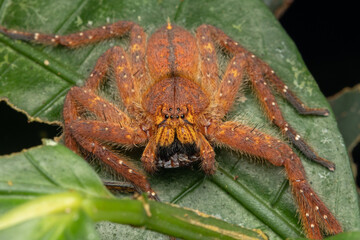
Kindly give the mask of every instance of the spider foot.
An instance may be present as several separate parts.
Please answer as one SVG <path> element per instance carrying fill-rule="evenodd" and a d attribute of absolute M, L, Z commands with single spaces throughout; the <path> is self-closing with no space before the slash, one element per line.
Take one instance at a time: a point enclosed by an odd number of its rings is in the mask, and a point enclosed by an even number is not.
<path fill-rule="evenodd" d="M 335 163 L 332 162 L 324 158 L 318 156 L 315 152 L 300 136 L 294 129 L 287 124 L 284 130 L 286 132 L 287 136 L 294 145 L 308 158 L 313 161 L 318 163 L 323 166 L 327 168 L 331 171 L 335 171 Z"/>
<path fill-rule="evenodd" d="M 322 239 L 322 230 L 327 234 L 333 235 L 342 232 L 342 228 L 336 219 L 312 189 L 306 181 L 301 181 L 297 180 L 299 181 L 292 182 L 292 188 L 297 201 L 299 206 L 299 214 L 305 230 L 307 235 L 310 239 Z"/>

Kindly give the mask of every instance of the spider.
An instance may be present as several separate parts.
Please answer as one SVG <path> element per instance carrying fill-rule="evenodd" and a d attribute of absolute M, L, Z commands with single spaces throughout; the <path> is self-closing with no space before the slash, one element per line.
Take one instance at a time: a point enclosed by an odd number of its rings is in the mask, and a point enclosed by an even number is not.
<path fill-rule="evenodd" d="M 202 25 L 197 28 L 195 36 L 184 29 L 169 22 L 151 35 L 148 40 L 143 29 L 133 21 L 119 21 L 111 24 L 88 30 L 63 36 L 15 31 L 0 27 L 0 31 L 14 39 L 24 40 L 49 45 L 60 45 L 73 48 L 115 37 L 121 37 L 129 33 L 130 40 L 128 52 L 118 46 L 112 47 L 100 57 L 83 87 L 74 86 L 67 94 L 63 108 L 65 145 L 80 155 L 89 154 L 95 156 L 111 167 L 136 187 L 138 191 L 148 193 L 151 198 L 159 200 L 144 174 L 116 150 L 117 146 L 133 147 L 140 145 L 146 146 L 140 160 L 148 173 L 153 173 L 159 168 L 175 168 L 199 162 L 203 171 L 210 176 L 216 171 L 216 163 L 213 145 L 219 145 L 269 161 L 272 165 L 284 167 L 299 209 L 300 218 L 308 237 L 314 239 L 322 239 L 322 231 L 328 234 L 336 234 L 342 232 L 342 227 L 310 186 L 300 159 L 286 143 L 272 136 L 238 122 L 223 120 L 233 104 L 246 74 L 253 89 L 264 108 L 267 116 L 296 147 L 310 159 L 334 172 L 335 166 L 332 162 L 320 157 L 300 136 L 283 117 L 272 91 L 278 91 L 300 114 L 309 115 L 328 116 L 329 112 L 325 109 L 307 107 L 278 77 L 268 65 L 228 36 L 222 30 L 210 25 Z M 116 89 L 118 97 L 111 100 L 101 95 L 100 89 L 104 87 L 106 76 L 110 69 L 113 73 L 112 87 Z M 217 46 L 224 50 L 231 58 L 221 79 L 219 73 Z"/>

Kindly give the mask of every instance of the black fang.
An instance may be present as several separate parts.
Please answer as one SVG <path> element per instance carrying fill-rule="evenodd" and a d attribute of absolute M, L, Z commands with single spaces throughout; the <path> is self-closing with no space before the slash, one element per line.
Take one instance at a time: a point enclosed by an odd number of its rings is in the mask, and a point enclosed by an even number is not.
<path fill-rule="evenodd" d="M 156 155 L 156 159 L 157 159 L 160 166 L 165 167 L 164 163 L 171 160 L 172 161 L 177 161 L 184 162 L 178 166 L 184 165 L 188 165 L 184 163 L 186 162 L 189 163 L 193 161 L 198 159 L 199 151 L 195 143 L 191 143 L 183 144 L 175 137 L 175 138 L 172 144 L 168 146 L 160 146 L 157 148 Z M 180 155 L 182 159 L 175 159 L 180 157 Z M 188 159 L 183 159 L 184 157 Z"/>

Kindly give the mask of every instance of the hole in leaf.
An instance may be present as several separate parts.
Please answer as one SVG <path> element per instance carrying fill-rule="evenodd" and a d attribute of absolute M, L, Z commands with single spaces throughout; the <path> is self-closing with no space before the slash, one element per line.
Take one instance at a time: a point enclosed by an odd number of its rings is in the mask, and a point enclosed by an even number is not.
<path fill-rule="evenodd" d="M 22 113 L 17 111 L 11 107 L 4 101 L 0 101 L 0 155 L 9 154 L 20 151 L 27 148 L 42 144 L 41 139 L 44 138 L 54 139 L 56 137 L 61 135 L 62 129 L 60 125 L 56 124 L 49 124 L 35 121 L 29 122 L 27 116 Z"/>

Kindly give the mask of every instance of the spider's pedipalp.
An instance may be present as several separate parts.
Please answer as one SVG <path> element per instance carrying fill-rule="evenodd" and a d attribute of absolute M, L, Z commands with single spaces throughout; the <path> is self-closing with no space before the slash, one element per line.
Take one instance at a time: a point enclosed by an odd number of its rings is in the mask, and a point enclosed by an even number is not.
<path fill-rule="evenodd" d="M 201 133 L 198 133 L 198 143 L 200 151 L 201 165 L 201 167 L 206 174 L 210 175 L 215 173 L 216 169 L 217 165 L 216 167 L 215 153 L 211 145 Z"/>

